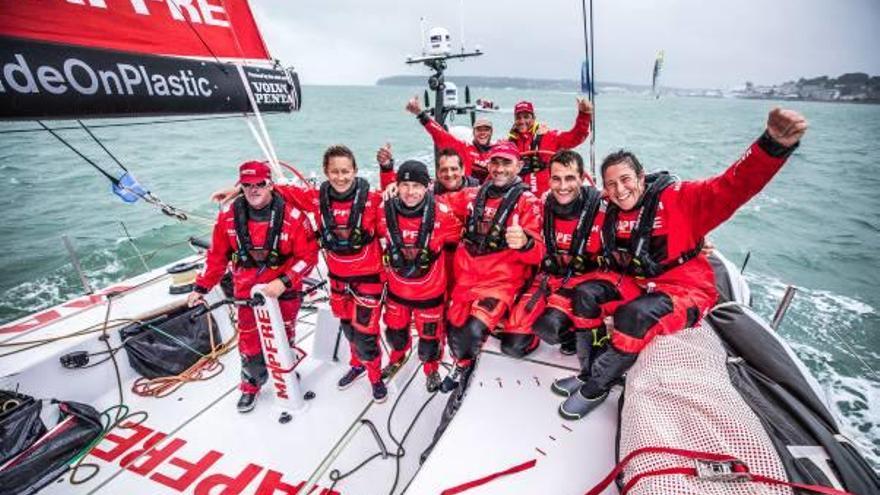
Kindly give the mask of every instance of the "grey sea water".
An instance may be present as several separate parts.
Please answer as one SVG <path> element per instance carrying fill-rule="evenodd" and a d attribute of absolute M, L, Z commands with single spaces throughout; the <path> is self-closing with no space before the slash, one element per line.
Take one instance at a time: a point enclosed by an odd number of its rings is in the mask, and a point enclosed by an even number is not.
<path fill-rule="evenodd" d="M 812 125 L 801 147 L 771 184 L 710 237 L 735 264 L 752 252 L 746 275 L 752 287 L 756 310 L 769 320 L 788 283 L 799 287 L 794 302 L 779 331 L 818 378 L 849 434 L 876 466 L 880 466 L 880 297 L 876 286 L 880 271 L 880 106 L 786 102 L 807 116 Z M 81 294 L 82 288 L 68 261 L 60 236 L 71 236 L 91 283 L 99 287 L 141 273 L 145 268 L 123 230 L 123 223 L 151 268 L 188 255 L 187 236 L 208 234 L 216 208 L 208 202 L 209 192 L 234 180 L 238 162 L 261 156 L 243 118 L 221 120 L 103 128 L 93 130 L 109 148 L 157 196 L 194 214 L 190 221 L 180 224 L 142 203 L 127 206 L 109 192 L 109 182 L 46 132 L 8 132 L 39 127 L 28 122 L 0 125 L 0 253 L 0 324 Z M 608 95 L 598 95 L 596 157 L 621 147 L 632 149 L 649 170 L 669 170 L 688 180 L 721 172 L 762 132 L 767 113 L 778 102 L 674 97 L 655 100 L 645 95 Z M 266 118 L 279 157 L 307 174 L 320 174 L 321 153 L 328 144 L 346 143 L 356 152 L 362 174 L 376 184 L 375 149 L 389 140 L 397 157 L 431 158 L 430 138 L 403 108 L 406 99 L 421 89 L 397 87 L 305 87 L 303 112 Z M 535 101 L 539 119 L 556 128 L 569 128 L 575 115 L 575 94 L 516 90 L 481 89 L 473 96 L 491 98 L 509 111 L 489 115 L 496 125 L 496 138 L 504 135 L 512 120 L 509 108 L 522 97 Z M 80 130 L 66 130 L 60 134 L 104 166 L 118 172 L 112 161 Z M 89 121 L 89 125 L 102 123 L 133 123 L 141 120 Z M 72 122 L 49 122 L 51 126 L 70 126 Z"/>

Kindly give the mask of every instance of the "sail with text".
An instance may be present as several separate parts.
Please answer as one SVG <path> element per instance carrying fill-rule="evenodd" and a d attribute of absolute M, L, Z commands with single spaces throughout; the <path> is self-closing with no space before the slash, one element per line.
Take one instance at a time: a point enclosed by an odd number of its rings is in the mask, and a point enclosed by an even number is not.
<path fill-rule="evenodd" d="M 664 51 L 660 50 L 655 60 L 653 71 L 652 80 L 652 93 L 657 100 L 660 96 L 660 78 L 664 61 Z"/>
<path fill-rule="evenodd" d="M 235 113 L 295 111 L 300 108 L 300 88 L 297 74 L 271 58 L 246 0 L 30 0 L 0 0 L 0 119 L 38 119 Z"/>

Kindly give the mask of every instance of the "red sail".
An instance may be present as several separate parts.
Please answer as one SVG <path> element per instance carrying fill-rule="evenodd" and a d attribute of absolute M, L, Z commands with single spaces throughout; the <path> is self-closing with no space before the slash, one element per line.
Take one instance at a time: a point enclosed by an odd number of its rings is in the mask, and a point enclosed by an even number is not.
<path fill-rule="evenodd" d="M 147 54 L 198 57 L 249 59 L 271 59 L 269 53 L 261 37 L 249 6 L 245 0 L 0 0 L 0 35 L 40 41 Z"/>

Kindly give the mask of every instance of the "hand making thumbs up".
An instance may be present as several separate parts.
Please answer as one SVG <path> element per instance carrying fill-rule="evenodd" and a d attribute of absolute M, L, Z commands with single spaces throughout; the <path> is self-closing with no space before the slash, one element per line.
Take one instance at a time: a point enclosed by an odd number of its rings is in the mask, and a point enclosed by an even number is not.
<path fill-rule="evenodd" d="M 506 228 L 505 237 L 508 246 L 512 249 L 521 249 L 527 244 L 528 238 L 525 232 L 519 224 L 519 214 L 514 213 L 511 220 L 511 224 Z"/>

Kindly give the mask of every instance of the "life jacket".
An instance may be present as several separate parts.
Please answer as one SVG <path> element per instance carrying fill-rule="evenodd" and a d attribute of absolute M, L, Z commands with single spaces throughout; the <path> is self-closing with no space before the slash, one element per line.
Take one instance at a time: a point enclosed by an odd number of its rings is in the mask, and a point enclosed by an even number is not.
<path fill-rule="evenodd" d="M 662 192 L 676 181 L 666 172 L 650 174 L 646 179 L 646 188 L 641 199 L 640 211 L 627 247 L 619 247 L 617 243 L 617 221 L 620 208 L 612 203 L 608 206 L 602 232 L 603 255 L 600 262 L 615 271 L 641 278 L 652 278 L 680 265 L 697 256 L 703 248 L 702 238 L 694 248 L 685 252 L 677 258 L 669 261 L 657 260 L 651 252 L 651 242 L 654 224 Z"/>
<path fill-rule="evenodd" d="M 527 186 L 520 181 L 510 186 L 503 198 L 491 221 L 487 222 L 484 218 L 484 214 L 489 190 L 491 183 L 487 183 L 482 186 L 476 196 L 473 210 L 467 219 L 465 231 L 463 238 L 465 247 L 472 256 L 480 256 L 501 251 L 507 248 L 505 236 L 507 219 L 517 204 L 519 198 L 523 192 L 527 190 Z"/>
<path fill-rule="evenodd" d="M 395 198 L 385 203 L 385 214 L 390 241 L 384 257 L 385 264 L 391 267 L 398 275 L 404 278 L 420 278 L 426 275 L 437 258 L 437 253 L 432 252 L 428 247 L 434 226 L 435 216 L 435 201 L 433 195 L 429 190 L 426 194 L 422 207 L 421 222 L 415 244 L 408 245 L 404 242 L 398 220 L 398 215 L 400 211 L 400 198 Z"/>
<path fill-rule="evenodd" d="M 544 240 L 547 253 L 542 261 L 542 271 L 558 277 L 569 277 L 582 274 L 594 270 L 599 267 L 598 261 L 584 252 L 586 247 L 595 217 L 601 203 L 601 192 L 593 187 L 581 187 L 583 203 L 569 248 L 566 252 L 560 251 L 557 246 L 554 223 L 555 215 L 553 208 L 555 200 L 551 193 L 545 202 L 544 211 Z"/>
<path fill-rule="evenodd" d="M 539 172 L 549 166 L 541 157 L 539 151 L 544 134 L 538 134 L 539 125 L 536 121 L 532 128 L 532 139 L 530 143 L 528 152 L 522 153 L 522 159 L 523 165 L 519 173 L 520 177 L 524 177 L 531 173 Z M 510 140 L 516 142 L 519 134 L 515 132 L 510 132 Z"/>
<path fill-rule="evenodd" d="M 330 193 L 331 186 L 328 181 L 321 184 L 319 192 L 319 204 L 322 223 L 318 238 L 320 246 L 324 249 L 340 255 L 351 255 L 356 254 L 372 241 L 372 234 L 364 231 L 362 225 L 365 208 L 369 194 L 369 183 L 364 179 L 356 177 L 354 195 L 349 216 L 345 226 L 338 226 L 333 215 Z"/>
<path fill-rule="evenodd" d="M 269 226 L 264 246 L 258 247 L 253 245 L 248 226 L 249 222 L 249 205 L 244 197 L 237 198 L 233 204 L 233 211 L 234 225 L 238 249 L 231 254 L 230 260 L 236 267 L 247 268 L 275 268 L 285 262 L 278 249 L 282 230 L 285 205 L 284 201 L 279 194 L 273 192 L 270 204 Z"/>

